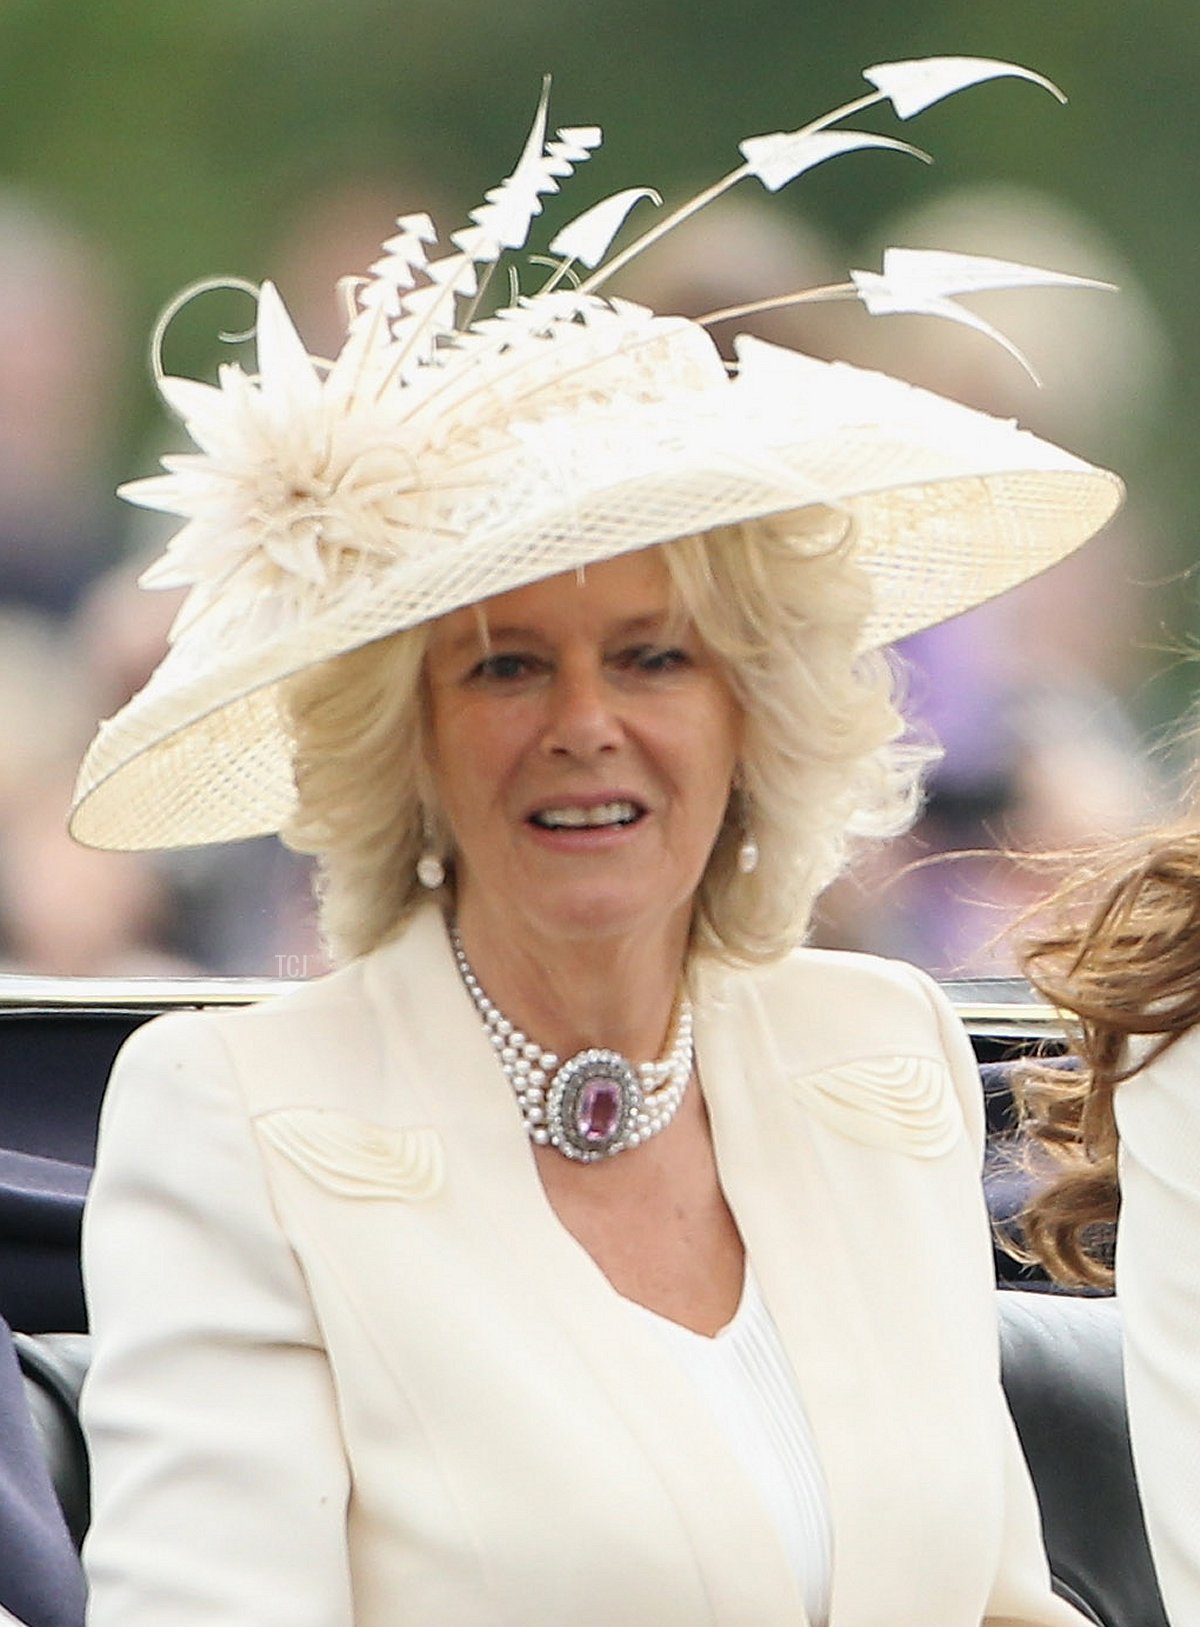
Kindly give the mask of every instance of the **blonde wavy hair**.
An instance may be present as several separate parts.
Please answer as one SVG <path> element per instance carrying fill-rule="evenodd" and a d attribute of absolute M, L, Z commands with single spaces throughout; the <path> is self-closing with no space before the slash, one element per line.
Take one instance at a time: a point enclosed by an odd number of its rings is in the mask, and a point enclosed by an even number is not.
<path fill-rule="evenodd" d="M 1040 994 L 1071 1018 L 1071 1043 L 1081 1065 L 1077 1071 L 1034 1067 L 1017 1086 L 1023 1124 L 1058 1165 L 1055 1175 L 1039 1189 L 1020 1216 L 1027 1258 L 1039 1259 L 1056 1279 L 1103 1286 L 1112 1283 L 1111 1240 L 1120 1205 L 1114 1096 L 1119 1086 L 1200 1022 L 1200 835 L 1193 826 L 1165 830 L 1110 855 L 1100 868 L 1084 865 L 1053 902 L 1059 923 L 1032 941 L 1023 955 L 1024 971 Z M 1148 1037 L 1146 1045 L 1130 1046 L 1137 1035 Z M 1093 900 L 1081 915 L 1081 900 Z"/>
<path fill-rule="evenodd" d="M 894 699 L 896 671 L 884 653 L 856 651 L 871 600 L 871 583 L 853 559 L 850 539 L 830 547 L 827 530 L 794 515 L 726 527 L 659 545 L 679 611 L 718 658 L 744 715 L 744 746 L 736 784 L 696 896 L 692 949 L 739 963 L 774 960 L 804 938 L 815 898 L 844 865 L 853 838 L 890 836 L 905 828 L 916 812 L 921 771 L 935 752 L 902 738 L 905 726 Z M 453 890 L 453 844 L 438 811 L 424 747 L 426 724 L 423 667 L 429 629 L 423 626 L 364 646 L 299 674 L 285 686 L 284 703 L 294 740 L 297 811 L 282 835 L 291 848 L 317 856 L 322 931 L 335 961 L 362 955 L 395 934 L 425 894 L 414 876 L 418 856 L 432 844 L 446 858 L 447 888 Z M 738 847 L 751 830 L 761 853 L 757 870 L 747 876 L 737 870 Z"/>

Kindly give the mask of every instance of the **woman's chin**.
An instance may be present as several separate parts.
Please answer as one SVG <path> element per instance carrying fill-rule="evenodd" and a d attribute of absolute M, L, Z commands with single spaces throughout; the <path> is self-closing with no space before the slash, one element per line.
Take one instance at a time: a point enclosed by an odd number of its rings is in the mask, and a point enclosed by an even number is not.
<path fill-rule="evenodd" d="M 560 941 L 564 944 L 581 941 L 612 944 L 624 938 L 637 937 L 674 936 L 682 919 L 685 924 L 690 915 L 690 904 L 652 904 L 647 898 L 645 888 L 636 889 L 593 886 L 558 890 L 551 887 L 528 898 L 522 913 L 531 930 L 548 942 Z"/>

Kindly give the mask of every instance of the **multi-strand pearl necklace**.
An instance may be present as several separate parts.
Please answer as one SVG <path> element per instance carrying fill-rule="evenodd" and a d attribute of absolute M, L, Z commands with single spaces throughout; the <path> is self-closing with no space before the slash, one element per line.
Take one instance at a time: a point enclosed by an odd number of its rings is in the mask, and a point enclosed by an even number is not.
<path fill-rule="evenodd" d="M 519 1030 L 484 993 L 468 961 L 456 926 L 449 933 L 459 972 L 483 1023 L 502 1071 L 512 1086 L 528 1135 L 537 1145 L 548 1145 L 574 1161 L 593 1162 L 636 1146 L 662 1131 L 672 1121 L 686 1090 L 693 1067 L 693 1029 L 691 1003 L 684 997 L 680 999 L 673 1037 L 667 1054 L 661 1059 L 635 1065 L 619 1052 L 603 1048 L 586 1048 L 564 1062 Z"/>

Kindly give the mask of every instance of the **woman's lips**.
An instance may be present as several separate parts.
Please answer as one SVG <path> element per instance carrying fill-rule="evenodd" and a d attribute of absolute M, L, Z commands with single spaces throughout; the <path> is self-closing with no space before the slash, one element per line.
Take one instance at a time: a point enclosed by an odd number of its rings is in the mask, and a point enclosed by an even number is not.
<path fill-rule="evenodd" d="M 629 798 L 612 798 L 597 802 L 584 802 L 566 801 L 537 809 L 529 816 L 530 822 L 540 829 L 550 831 L 585 831 L 627 828 L 641 818 L 645 811 L 641 804 Z"/>

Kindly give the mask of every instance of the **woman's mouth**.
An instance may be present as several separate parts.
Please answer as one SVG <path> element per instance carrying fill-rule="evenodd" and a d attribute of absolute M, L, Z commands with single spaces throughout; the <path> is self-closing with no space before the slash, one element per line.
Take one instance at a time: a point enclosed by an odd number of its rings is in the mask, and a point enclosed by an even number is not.
<path fill-rule="evenodd" d="M 539 828 L 549 830 L 570 830 L 622 828 L 633 824 L 643 816 L 645 809 L 638 803 L 622 799 L 586 806 L 567 803 L 537 810 L 530 817 L 530 822 Z"/>

